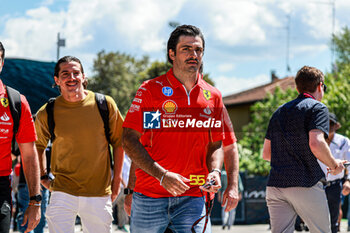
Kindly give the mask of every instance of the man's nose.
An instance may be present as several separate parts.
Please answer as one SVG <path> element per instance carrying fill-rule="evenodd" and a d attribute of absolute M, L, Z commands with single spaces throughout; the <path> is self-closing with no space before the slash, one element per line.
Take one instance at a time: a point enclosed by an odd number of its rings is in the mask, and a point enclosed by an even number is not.
<path fill-rule="evenodd" d="M 197 57 L 198 55 L 197 51 L 195 50 L 190 50 L 189 53 L 191 57 Z"/>
<path fill-rule="evenodd" d="M 73 74 L 75 73 L 70 73 L 69 77 L 72 79 L 76 79 L 75 75 Z"/>

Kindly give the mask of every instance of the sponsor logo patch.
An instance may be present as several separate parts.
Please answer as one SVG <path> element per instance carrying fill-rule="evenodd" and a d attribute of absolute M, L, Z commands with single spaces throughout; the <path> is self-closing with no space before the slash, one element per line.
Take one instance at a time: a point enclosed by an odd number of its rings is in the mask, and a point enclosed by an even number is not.
<path fill-rule="evenodd" d="M 0 100 L 3 107 L 6 107 L 4 108 L 8 107 L 9 103 L 8 98 L 2 97 L 4 98 L 0 98 L 2 99 Z"/>
<path fill-rule="evenodd" d="M 0 132 L 4 134 L 8 134 L 9 133 L 9 129 L 0 129 Z"/>
<path fill-rule="evenodd" d="M 177 108 L 178 108 L 177 104 L 173 101 L 172 100 L 168 100 L 164 102 L 162 106 L 163 111 L 167 114 L 172 114 L 176 113 Z"/>
<path fill-rule="evenodd" d="M 203 94 L 204 98 L 208 101 L 211 97 L 211 92 L 207 90 L 203 90 Z"/>
<path fill-rule="evenodd" d="M 132 112 L 130 113 L 137 111 L 141 110 L 140 109 L 140 105 L 132 104 L 131 105 L 131 106 L 129 110 L 129 112 Z"/>
<path fill-rule="evenodd" d="M 142 91 L 137 91 L 136 94 L 136 96 L 142 96 Z"/>
<path fill-rule="evenodd" d="M 160 129 L 161 127 L 161 114 L 158 109 L 156 112 L 143 112 L 143 128 L 146 129 Z"/>
<path fill-rule="evenodd" d="M 10 119 L 8 115 L 7 116 L 6 111 L 0 118 L 2 121 L 9 121 Z"/>
<path fill-rule="evenodd" d="M 141 104 L 142 103 L 142 99 L 138 98 L 134 98 L 133 102 L 140 103 Z"/>
<path fill-rule="evenodd" d="M 169 96 L 168 97 L 173 95 L 173 89 L 170 87 L 166 86 L 162 88 L 162 92 L 165 96 Z"/>
<path fill-rule="evenodd" d="M 163 83 L 159 81 L 156 81 L 156 83 L 161 84 L 159 85 L 163 86 Z"/>

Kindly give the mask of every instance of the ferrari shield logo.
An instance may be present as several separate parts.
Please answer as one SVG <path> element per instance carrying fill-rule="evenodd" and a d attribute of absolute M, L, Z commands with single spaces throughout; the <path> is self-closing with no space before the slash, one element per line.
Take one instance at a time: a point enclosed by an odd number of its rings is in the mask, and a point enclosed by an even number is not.
<path fill-rule="evenodd" d="M 1 97 L 1 102 L 2 106 L 6 108 L 7 106 L 8 108 L 9 103 L 8 98 L 3 97 L 2 99 Z"/>
<path fill-rule="evenodd" d="M 203 90 L 203 95 L 206 100 L 209 100 L 211 97 L 211 92 L 207 90 Z"/>

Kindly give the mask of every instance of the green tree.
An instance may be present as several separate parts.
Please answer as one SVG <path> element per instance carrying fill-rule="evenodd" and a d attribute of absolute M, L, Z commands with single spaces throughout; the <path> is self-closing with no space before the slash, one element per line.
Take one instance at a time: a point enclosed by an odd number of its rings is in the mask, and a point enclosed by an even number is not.
<path fill-rule="evenodd" d="M 133 56 L 117 52 L 108 52 L 102 51 L 97 54 L 97 57 L 94 61 L 93 70 L 95 74 L 89 81 L 88 88 L 94 91 L 109 95 L 115 100 L 121 113 L 125 116 L 125 115 L 129 108 L 138 87 L 141 81 L 141 73 L 146 70 L 149 64 L 149 58 L 145 56 L 141 59 L 137 59 Z"/>
<path fill-rule="evenodd" d="M 350 120 L 349 122 L 350 116 L 349 106 L 350 100 L 350 79 L 349 81 L 350 73 L 350 64 L 344 64 L 339 72 L 330 74 L 326 74 L 325 81 L 328 87 L 322 102 L 325 103 L 329 110 L 331 112 L 335 113 L 338 119 L 342 126 L 337 132 L 350 138 Z"/>
<path fill-rule="evenodd" d="M 340 71 L 344 68 L 343 67 L 349 64 L 350 64 L 350 31 L 348 27 L 346 25 L 338 35 L 333 35 L 332 40 L 334 44 L 334 48 L 336 55 L 336 63 L 339 71 Z"/>
<path fill-rule="evenodd" d="M 244 133 L 242 138 L 239 142 L 240 168 L 242 171 L 246 171 L 251 174 L 267 175 L 269 171 L 270 167 L 269 162 L 264 161 L 261 155 L 265 136 L 269 120 L 276 109 L 281 105 L 297 97 L 297 91 L 290 88 L 283 92 L 280 88 L 276 88 L 275 92 L 272 94 L 268 94 L 264 100 L 256 102 L 251 108 L 252 113 L 251 116 L 251 122 L 242 128 Z"/>

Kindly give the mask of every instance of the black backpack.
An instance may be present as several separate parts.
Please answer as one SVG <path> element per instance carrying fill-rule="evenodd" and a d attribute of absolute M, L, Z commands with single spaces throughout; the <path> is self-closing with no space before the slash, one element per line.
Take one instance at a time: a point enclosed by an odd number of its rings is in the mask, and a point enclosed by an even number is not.
<path fill-rule="evenodd" d="M 18 149 L 17 147 L 16 149 L 16 142 L 15 138 L 19 128 L 19 124 L 21 116 L 21 104 L 20 93 L 16 90 L 10 87 L 6 86 L 6 90 L 8 98 L 9 104 L 10 109 L 13 120 L 13 134 L 11 150 L 13 154 L 16 154 Z"/>
<path fill-rule="evenodd" d="M 110 148 L 111 140 L 110 142 L 110 137 L 109 116 L 109 111 L 105 95 L 99 93 L 95 93 L 95 99 L 102 119 L 104 124 L 105 137 L 106 137 L 108 144 L 108 148 L 111 167 L 113 170 L 113 161 Z M 46 107 L 47 115 L 48 126 L 49 130 L 51 143 L 55 140 L 54 128 L 55 128 L 54 116 L 53 111 L 54 107 L 54 103 L 56 98 L 50 98 L 48 102 Z"/>

